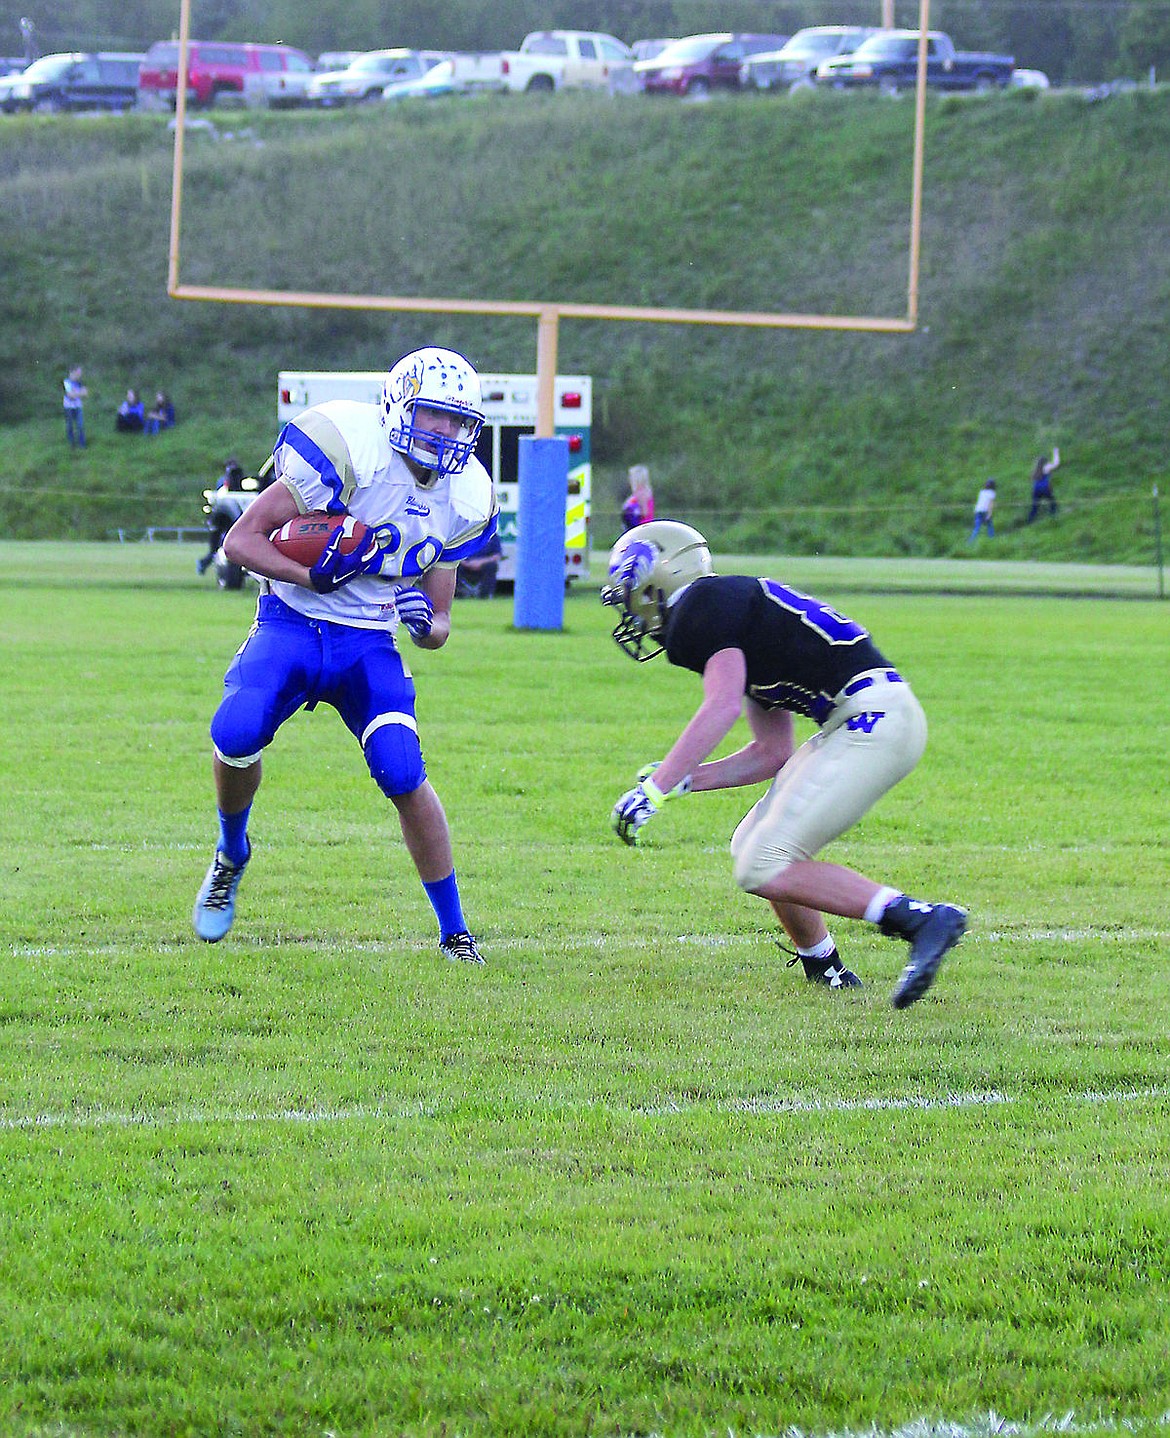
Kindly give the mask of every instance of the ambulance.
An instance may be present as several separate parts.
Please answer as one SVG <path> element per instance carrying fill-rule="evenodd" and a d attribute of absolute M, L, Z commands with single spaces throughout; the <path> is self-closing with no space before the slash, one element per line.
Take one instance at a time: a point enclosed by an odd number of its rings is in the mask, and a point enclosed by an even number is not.
<path fill-rule="evenodd" d="M 503 553 L 498 572 L 499 581 L 514 582 L 517 531 L 520 437 L 535 433 L 537 418 L 537 377 L 533 374 L 480 374 L 485 423 L 478 442 L 477 455 L 494 480 L 500 510 L 499 531 Z M 565 544 L 565 579 L 588 578 L 590 553 L 592 377 L 573 375 L 555 377 L 554 433 L 568 440 L 568 485 Z M 380 404 L 384 372 L 322 372 L 282 371 L 278 377 L 278 423 L 282 425 L 307 408 L 328 400 L 343 399 Z"/>

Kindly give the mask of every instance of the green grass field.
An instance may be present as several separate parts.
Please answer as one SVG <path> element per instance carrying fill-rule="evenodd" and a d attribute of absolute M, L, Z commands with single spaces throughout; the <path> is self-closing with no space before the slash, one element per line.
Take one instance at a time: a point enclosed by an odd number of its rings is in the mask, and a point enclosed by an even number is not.
<path fill-rule="evenodd" d="M 828 1434 L 1164 1431 L 1170 1418 L 1170 1191 L 1165 782 L 1167 605 L 1132 600 L 873 592 L 867 566 L 817 571 L 824 593 L 869 626 L 924 700 L 932 735 L 925 760 L 831 855 L 916 893 L 968 905 L 972 929 L 925 1000 L 900 1015 L 887 1002 L 904 952 L 861 923 L 833 927 L 865 990 L 831 997 L 784 968 L 766 906 L 734 888 L 725 843 L 755 791 L 696 796 L 664 812 L 646 849 L 630 852 L 609 831 L 608 810 L 643 761 L 658 757 L 698 701 L 695 677 L 621 655 L 594 592 L 569 596 L 563 632 L 517 633 L 509 599 L 459 605 L 449 646 L 413 657 L 428 767 L 450 815 L 464 900 L 489 960 L 481 971 L 447 965 L 395 822 L 335 714 L 298 715 L 271 750 L 251 829 L 256 850 L 229 939 L 200 945 L 188 917 L 214 841 L 206 726 L 253 604 L 194 579 L 194 547 L 22 545 L 0 544 L 4 721 L 0 984 L 0 1431 L 7 1435 L 339 1434 Z"/>

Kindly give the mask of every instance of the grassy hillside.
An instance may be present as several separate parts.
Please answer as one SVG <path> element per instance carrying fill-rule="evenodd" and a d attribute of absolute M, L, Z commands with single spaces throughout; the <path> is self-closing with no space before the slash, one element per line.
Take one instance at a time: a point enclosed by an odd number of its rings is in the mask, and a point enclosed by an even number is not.
<path fill-rule="evenodd" d="M 1002 504 L 996 556 L 1150 562 L 1153 480 L 1164 474 L 1170 258 L 1165 242 L 1165 195 L 1170 189 L 1170 93 L 1142 91 L 1094 104 L 1075 94 L 936 99 L 929 103 L 920 328 L 912 337 L 564 322 L 560 365 L 597 376 L 597 538 L 609 539 L 626 465 L 649 462 L 662 508 L 698 521 L 724 546 L 832 553 L 963 554 L 973 496 L 986 475 L 998 477 Z M 187 152 L 183 280 L 318 290 L 894 315 L 905 312 L 912 104 L 859 96 L 812 95 L 802 102 L 740 96 L 702 106 L 599 97 L 497 98 L 346 114 L 216 115 L 216 133 L 192 132 Z M 15 531 L 101 537 L 118 524 L 192 522 L 200 489 L 232 450 L 257 465 L 273 439 L 276 371 L 284 367 L 379 368 L 408 346 L 433 339 L 462 347 L 486 369 L 533 368 L 535 322 L 188 304 L 165 297 L 172 141 L 164 117 L 6 119 L 0 165 L 0 427 L 3 489 Z M 153 442 L 114 436 L 111 414 L 126 385 L 171 390 L 181 425 Z M 69 362 L 86 364 L 92 444 L 84 455 L 66 450 L 59 411 L 60 378 Z M 1060 523 L 1020 527 L 1033 457 L 1058 442 Z"/>

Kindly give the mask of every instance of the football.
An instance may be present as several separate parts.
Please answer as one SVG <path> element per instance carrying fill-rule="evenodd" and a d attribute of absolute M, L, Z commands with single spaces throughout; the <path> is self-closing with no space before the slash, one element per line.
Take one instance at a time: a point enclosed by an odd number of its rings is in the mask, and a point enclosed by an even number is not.
<path fill-rule="evenodd" d="M 336 515 L 325 512 L 310 512 L 290 520 L 270 535 L 270 540 L 282 553 L 307 566 L 313 566 L 339 526 L 344 531 L 340 549 L 345 553 L 350 553 L 367 543 L 372 532 L 363 522 L 350 515 Z"/>

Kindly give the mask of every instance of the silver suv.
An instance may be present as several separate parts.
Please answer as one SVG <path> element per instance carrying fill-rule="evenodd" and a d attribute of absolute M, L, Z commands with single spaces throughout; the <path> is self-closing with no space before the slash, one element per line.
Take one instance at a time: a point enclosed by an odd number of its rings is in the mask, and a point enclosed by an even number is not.
<path fill-rule="evenodd" d="M 420 78 L 436 64 L 448 57 L 446 52 L 399 48 L 362 53 L 343 70 L 315 74 L 309 80 L 306 97 L 309 104 L 322 107 L 349 105 L 381 100 L 383 90 L 390 84 Z"/>
<path fill-rule="evenodd" d="M 790 91 L 814 86 L 817 67 L 824 60 L 840 54 L 850 54 L 875 31 L 872 27 L 829 25 L 805 28 L 797 32 L 778 50 L 746 57 L 740 69 L 740 84 L 747 89 Z"/>

